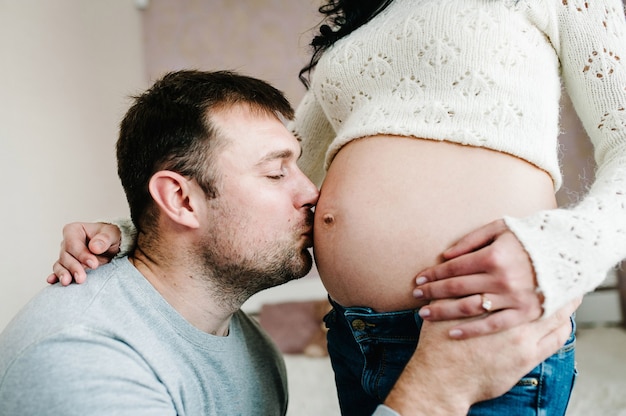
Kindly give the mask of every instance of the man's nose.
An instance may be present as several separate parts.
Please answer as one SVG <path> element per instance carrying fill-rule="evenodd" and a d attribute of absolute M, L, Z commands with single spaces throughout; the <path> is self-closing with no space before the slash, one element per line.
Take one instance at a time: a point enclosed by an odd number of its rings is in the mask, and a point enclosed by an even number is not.
<path fill-rule="evenodd" d="M 320 193 L 316 186 L 310 181 L 306 175 L 302 174 L 303 180 L 301 186 L 301 193 L 302 197 L 301 206 L 307 206 L 311 208 L 317 204 L 319 197 Z"/>

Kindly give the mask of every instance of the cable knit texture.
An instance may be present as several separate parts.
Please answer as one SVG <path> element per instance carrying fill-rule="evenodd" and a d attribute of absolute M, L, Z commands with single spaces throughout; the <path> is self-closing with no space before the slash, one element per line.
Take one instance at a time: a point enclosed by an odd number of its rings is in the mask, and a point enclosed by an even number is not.
<path fill-rule="evenodd" d="M 116 257 L 119 258 L 130 255 L 136 245 L 137 231 L 134 224 L 130 218 L 120 218 L 113 222 L 121 230 L 121 236 L 120 249 Z"/>
<path fill-rule="evenodd" d="M 556 190 L 561 186 L 558 145 L 561 81 L 565 87 L 594 145 L 597 166 L 596 180 L 583 200 L 575 206 L 541 212 L 526 218 L 505 218 L 506 223 L 522 243 L 532 259 L 539 285 L 545 297 L 544 315 L 550 315 L 567 301 L 594 289 L 604 280 L 607 272 L 626 256 L 626 70 L 622 59 L 626 59 L 626 25 L 622 0 L 396 0 L 377 17 L 331 47 L 317 65 L 310 89 L 298 108 L 291 129 L 303 144 L 302 168 L 319 186 L 329 164 L 342 146 L 353 139 L 378 134 L 404 135 L 488 148 L 517 156 L 550 173 Z"/>

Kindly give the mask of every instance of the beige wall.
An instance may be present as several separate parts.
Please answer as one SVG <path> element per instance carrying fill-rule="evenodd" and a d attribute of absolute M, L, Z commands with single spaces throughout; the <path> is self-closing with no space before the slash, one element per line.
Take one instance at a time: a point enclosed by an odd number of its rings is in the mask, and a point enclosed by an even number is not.
<path fill-rule="evenodd" d="M 0 0 L 0 188 L 1 192 L 0 215 L 0 331 L 26 301 L 44 286 L 53 261 L 57 257 L 62 225 L 72 220 L 86 220 L 126 215 L 126 204 L 116 174 L 114 151 L 118 120 L 127 107 L 126 96 L 146 86 L 141 40 L 141 16 L 132 0 L 87 1 L 83 0 Z"/>
<path fill-rule="evenodd" d="M 563 184 L 557 195 L 558 204 L 566 206 L 576 202 L 583 196 L 588 186 L 593 182 L 595 169 L 596 165 L 593 156 L 593 147 L 578 117 L 573 109 L 572 104 L 566 93 L 562 98 L 561 129 L 560 143 L 562 155 Z"/>
<path fill-rule="evenodd" d="M 242 1 L 222 0 L 203 1 L 199 0 L 150 0 L 144 14 L 144 36 L 146 48 L 146 62 L 149 78 L 154 79 L 166 71 L 184 68 L 194 68 L 206 70 L 229 69 L 264 79 L 283 91 L 295 106 L 305 91 L 297 76 L 299 70 L 309 58 L 309 44 L 312 34 L 311 29 L 319 23 L 320 17 L 316 9 L 322 0 L 246 0 Z"/>

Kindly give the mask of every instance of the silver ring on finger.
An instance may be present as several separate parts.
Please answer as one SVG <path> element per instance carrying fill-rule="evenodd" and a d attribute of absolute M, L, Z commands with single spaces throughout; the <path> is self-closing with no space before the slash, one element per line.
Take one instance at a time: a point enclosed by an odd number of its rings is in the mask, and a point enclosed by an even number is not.
<path fill-rule="evenodd" d="M 487 313 L 489 313 L 491 310 L 493 306 L 492 302 L 485 294 L 481 294 L 481 306 L 483 310 Z"/>

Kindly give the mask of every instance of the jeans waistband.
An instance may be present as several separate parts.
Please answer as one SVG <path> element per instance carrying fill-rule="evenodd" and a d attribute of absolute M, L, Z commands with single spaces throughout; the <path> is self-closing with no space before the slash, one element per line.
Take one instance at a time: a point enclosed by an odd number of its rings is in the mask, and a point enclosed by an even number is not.
<path fill-rule="evenodd" d="M 337 324 L 343 326 L 351 331 L 358 342 L 375 339 L 386 342 L 411 342 L 416 341 L 419 337 L 422 321 L 418 314 L 418 309 L 388 312 L 377 312 L 370 308 L 366 307 L 344 307 L 333 300 L 329 298 L 330 302 L 334 308 L 333 315 L 330 319 L 337 319 Z"/>

